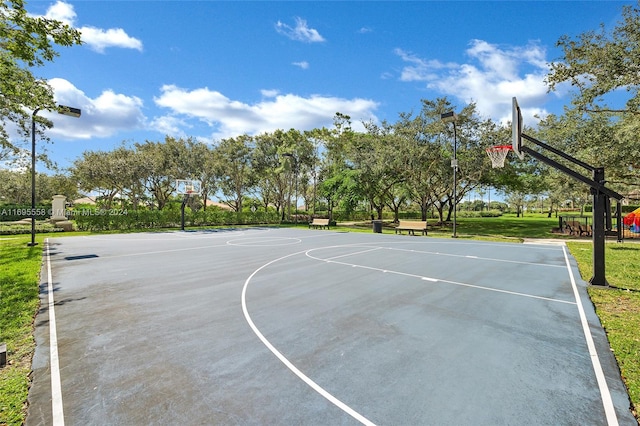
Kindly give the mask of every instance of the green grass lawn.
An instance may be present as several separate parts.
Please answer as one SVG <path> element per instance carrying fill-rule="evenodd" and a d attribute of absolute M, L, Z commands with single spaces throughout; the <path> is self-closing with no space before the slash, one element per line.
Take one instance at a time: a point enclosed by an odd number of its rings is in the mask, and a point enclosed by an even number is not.
<path fill-rule="evenodd" d="M 33 322 L 39 303 L 38 291 L 43 239 L 48 235 L 37 234 L 38 246 L 30 248 L 25 245 L 31 240 L 29 235 L 0 237 L 0 341 L 7 344 L 9 364 L 0 370 L 0 425 L 23 425 L 31 364 L 34 349 Z M 633 242 L 617 243 L 613 242 L 606 245 L 606 275 L 612 288 L 589 287 L 589 293 L 606 331 L 634 405 L 640 408 L 640 317 L 640 245 Z M 558 218 L 548 218 L 543 215 L 529 215 L 518 218 L 507 215 L 497 218 L 459 218 L 457 222 L 458 238 L 519 242 L 526 238 L 565 238 L 568 236 L 552 233 L 550 228 L 557 227 Z M 589 239 L 569 241 L 568 246 L 578 263 L 583 279 L 588 280 L 592 273 L 592 246 Z M 338 226 L 331 230 L 355 232 L 372 232 L 371 225 L 366 223 L 359 226 Z M 451 227 L 430 227 L 428 236 L 451 237 Z M 91 233 L 74 232 L 51 235 L 56 237 L 86 235 Z M 393 229 L 385 227 L 382 232 L 394 233 Z"/>
<path fill-rule="evenodd" d="M 39 277 L 43 246 L 27 247 L 30 235 L 0 239 L 0 314 L 0 342 L 6 343 L 8 364 L 0 370 L 0 424 L 19 425 L 23 423 L 31 366 L 31 360 L 35 345 L 33 337 L 33 321 L 39 305 Z"/>
<path fill-rule="evenodd" d="M 505 215 L 500 217 L 484 218 L 485 217 L 471 218 L 457 218 L 456 234 L 460 238 L 476 238 L 480 236 L 485 237 L 498 238 L 517 239 L 520 241 L 525 238 L 562 238 L 567 236 L 560 234 L 555 234 L 551 232 L 552 227 L 557 227 L 558 222 L 558 218 L 550 218 L 540 215 L 529 215 L 518 218 L 513 215 Z M 433 236 L 440 236 L 447 237 L 452 235 L 452 226 L 442 227 L 435 226 L 429 228 L 429 234 Z"/>
<path fill-rule="evenodd" d="M 553 228 L 558 226 L 558 218 L 554 216 L 548 218 L 546 214 L 529 214 L 518 218 L 512 214 L 506 214 L 499 217 L 476 217 L 472 218 L 458 217 L 456 225 L 456 233 L 459 238 L 470 238 L 477 239 L 482 236 L 486 239 L 492 239 L 506 241 L 521 241 L 526 238 L 567 238 L 567 235 L 550 232 Z M 450 237 L 452 233 L 452 225 L 443 226 L 433 225 L 428 220 L 428 235 L 436 237 Z M 364 222 L 354 225 L 333 227 L 334 230 L 355 230 L 363 232 L 372 232 L 372 225 L 368 222 Z M 395 233 L 390 220 L 384 222 L 383 233 Z"/>
<path fill-rule="evenodd" d="M 588 288 L 590 297 L 596 308 L 597 313 L 605 329 L 612 349 L 619 364 L 622 376 L 627 386 L 632 401 L 636 409 L 635 416 L 640 419 L 637 409 L 640 405 L 640 266 L 640 244 L 634 243 L 612 243 L 605 246 L 606 276 L 611 288 L 603 288 L 592 286 Z M 591 243 L 569 242 L 568 246 L 571 252 L 576 259 L 583 279 L 588 280 L 592 275 L 592 247 Z"/>

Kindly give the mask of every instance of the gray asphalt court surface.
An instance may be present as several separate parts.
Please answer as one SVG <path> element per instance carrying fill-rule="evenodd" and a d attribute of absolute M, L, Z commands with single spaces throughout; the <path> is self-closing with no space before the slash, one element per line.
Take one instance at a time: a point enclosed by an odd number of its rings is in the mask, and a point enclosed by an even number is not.
<path fill-rule="evenodd" d="M 41 284 L 41 309 L 36 318 L 36 348 L 26 425 L 369 425 L 637 425 L 616 363 L 574 261 L 563 245 L 516 244 L 367 233 L 340 233 L 329 230 L 257 228 L 55 238 L 46 242 Z"/>

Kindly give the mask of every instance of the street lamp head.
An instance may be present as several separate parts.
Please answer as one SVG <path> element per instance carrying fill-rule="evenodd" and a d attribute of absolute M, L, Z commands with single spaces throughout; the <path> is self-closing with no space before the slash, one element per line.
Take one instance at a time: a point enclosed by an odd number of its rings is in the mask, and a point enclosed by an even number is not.
<path fill-rule="evenodd" d="M 62 105 L 58 105 L 58 113 L 64 115 L 73 117 L 78 118 L 81 116 L 81 109 Z"/>
<path fill-rule="evenodd" d="M 453 122 L 455 123 L 456 122 L 458 117 L 454 111 L 450 111 L 441 114 L 441 120 L 446 123 Z"/>

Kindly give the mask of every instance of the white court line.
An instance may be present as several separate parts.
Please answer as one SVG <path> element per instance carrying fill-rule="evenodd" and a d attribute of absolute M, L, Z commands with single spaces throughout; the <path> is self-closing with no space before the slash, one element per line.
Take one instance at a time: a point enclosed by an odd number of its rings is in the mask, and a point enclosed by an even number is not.
<path fill-rule="evenodd" d="M 230 246 L 249 247 L 278 247 L 282 246 L 299 244 L 303 241 L 299 238 L 295 237 L 283 237 L 271 236 L 269 237 L 246 237 L 238 239 L 232 239 L 227 241 L 226 244 Z M 284 242 L 283 244 L 279 244 L 280 242 Z"/>
<path fill-rule="evenodd" d="M 52 277 L 49 246 L 49 239 L 45 238 L 45 247 L 47 268 L 48 292 L 48 309 L 49 321 L 50 343 L 50 367 L 52 402 L 52 424 L 55 426 L 64 426 L 64 417 L 59 362 L 57 339 L 55 309 L 53 282 Z"/>
<path fill-rule="evenodd" d="M 382 249 L 384 247 L 375 247 L 366 250 L 362 250 L 357 252 L 349 253 L 332 257 L 325 259 L 327 261 L 331 261 L 338 258 L 351 256 L 365 253 Z"/>
<path fill-rule="evenodd" d="M 566 248 L 567 247 L 563 246 L 563 251 L 567 268 L 575 297 L 582 326 L 593 367 L 599 388 L 607 420 L 608 426 L 617 426 L 618 422 L 614 406 L 602 367 L 595 346 L 589 327 L 575 280 L 569 260 Z"/>
<path fill-rule="evenodd" d="M 292 372 L 313 389 L 330 402 L 363 424 L 370 426 L 375 426 L 375 424 L 335 397 L 303 373 L 294 365 L 280 352 L 270 343 L 253 322 L 247 308 L 246 299 L 246 294 L 248 286 L 251 280 L 258 272 L 272 264 L 281 260 L 304 253 L 305 251 L 290 254 L 271 261 L 263 265 L 254 271 L 246 280 L 242 290 L 241 303 L 244 316 L 247 322 L 255 334 L 272 353 Z"/>
<path fill-rule="evenodd" d="M 388 250 L 401 251 L 406 251 L 415 253 L 432 254 L 440 256 L 458 257 L 479 260 L 498 262 L 519 264 L 541 266 L 557 268 L 564 268 L 564 265 L 553 265 L 541 263 L 529 262 L 513 260 L 508 260 L 504 259 L 483 257 L 468 255 L 462 255 L 446 253 L 429 251 L 410 249 L 405 249 L 389 247 L 382 247 Z"/>
<path fill-rule="evenodd" d="M 576 302 L 568 301 L 529 294 L 494 288 L 471 284 L 449 280 L 427 277 L 421 275 L 397 271 L 375 267 L 332 260 L 338 257 L 348 256 L 348 254 L 325 259 L 316 257 L 311 255 L 310 252 L 323 249 L 311 249 L 306 251 L 306 256 L 312 259 L 328 263 L 336 264 L 386 273 L 415 278 L 431 282 L 438 282 L 471 288 L 495 292 L 512 295 L 542 300 L 567 304 L 576 304 Z M 351 253 L 354 254 L 358 254 L 362 252 Z M 462 258 L 467 256 L 458 256 Z M 524 262 L 516 262 L 520 264 Z"/>

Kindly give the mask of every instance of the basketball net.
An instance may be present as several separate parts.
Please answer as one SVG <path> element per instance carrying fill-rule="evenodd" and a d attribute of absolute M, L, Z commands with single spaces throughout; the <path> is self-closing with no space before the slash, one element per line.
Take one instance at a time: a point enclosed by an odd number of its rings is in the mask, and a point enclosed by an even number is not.
<path fill-rule="evenodd" d="M 510 150 L 512 150 L 512 146 L 508 145 L 501 145 L 497 146 L 493 146 L 486 149 L 486 152 L 490 159 L 492 164 L 492 168 L 503 168 L 504 166 L 506 157 Z"/>

